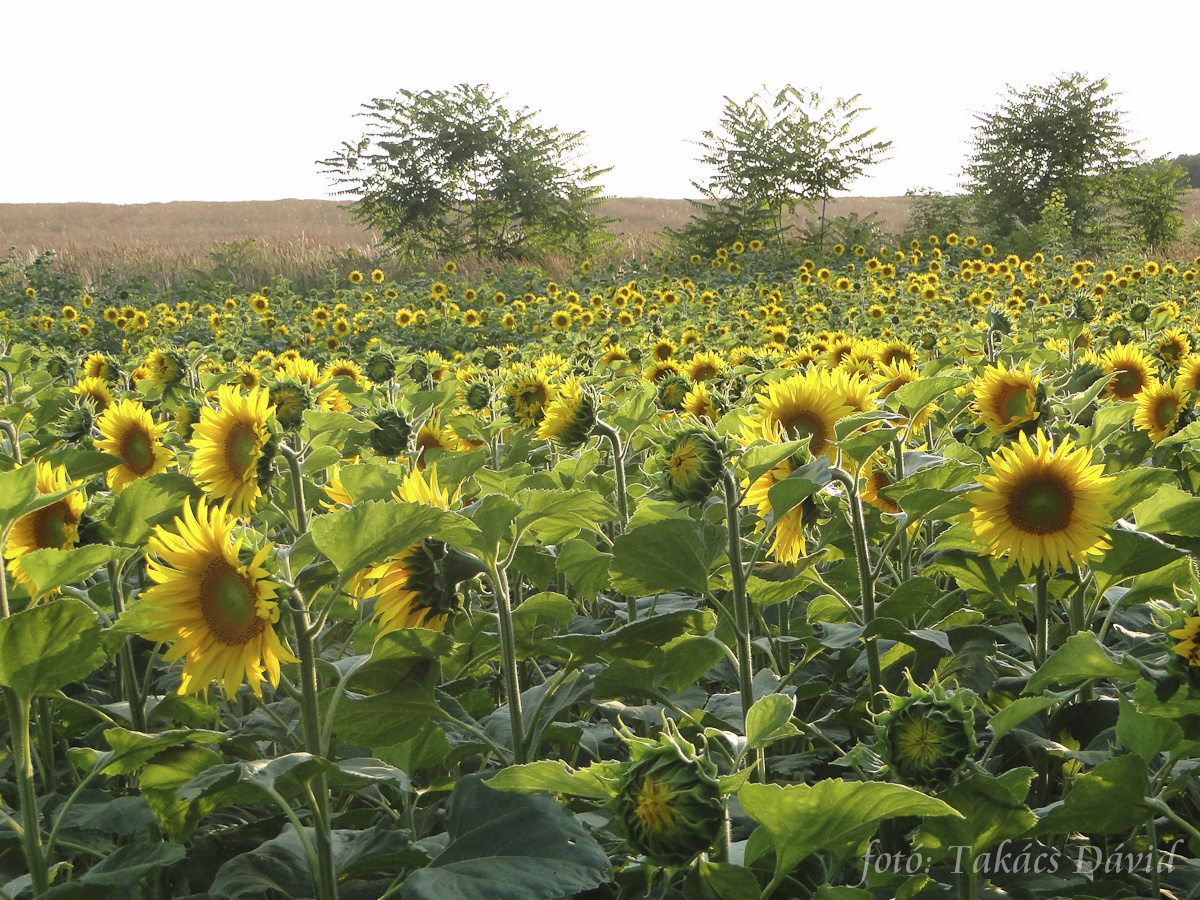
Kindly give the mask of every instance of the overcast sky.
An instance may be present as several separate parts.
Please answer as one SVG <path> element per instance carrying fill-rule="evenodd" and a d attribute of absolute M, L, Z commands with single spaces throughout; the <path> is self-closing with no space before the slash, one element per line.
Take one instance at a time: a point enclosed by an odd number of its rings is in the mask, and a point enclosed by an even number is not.
<path fill-rule="evenodd" d="M 1074 70 L 1109 79 L 1129 131 L 1147 157 L 1200 152 L 1194 41 L 1200 21 L 1200 3 L 1169 0 L 1125 9 L 1091 2 L 1008 0 L 1004 3 L 908 4 L 889 2 L 663 2 L 647 0 L 581 4 L 563 0 L 454 0 L 352 4 L 242 0 L 86 0 L 9 0 L 0 19 L 6 36 L 0 64 L 0 202 L 163 202 L 177 200 L 329 199 L 329 182 L 316 163 L 363 133 L 360 104 L 403 88 L 417 90 L 486 83 L 516 106 L 538 110 L 538 123 L 586 133 L 584 162 L 613 169 L 601 180 L 608 196 L 677 198 L 696 195 L 690 183 L 709 178 L 693 142 L 720 122 L 726 95 L 741 102 L 755 92 L 790 85 L 836 97 L 859 95 L 864 112 L 855 124 L 877 128 L 873 139 L 893 141 L 889 160 L 872 167 L 849 191 L 862 196 L 898 195 L 915 188 L 956 191 L 977 115 L 997 109 L 1008 86 L 1044 84 Z"/>

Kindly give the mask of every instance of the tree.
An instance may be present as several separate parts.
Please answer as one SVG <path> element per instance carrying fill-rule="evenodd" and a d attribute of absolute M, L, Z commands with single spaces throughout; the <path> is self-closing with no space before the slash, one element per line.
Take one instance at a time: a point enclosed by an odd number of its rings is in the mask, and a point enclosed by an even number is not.
<path fill-rule="evenodd" d="M 603 188 L 592 183 L 609 170 L 577 165 L 573 158 L 584 140 L 584 133 L 561 133 L 557 128 L 538 125 L 528 107 L 512 112 L 488 86 L 459 85 L 450 91 L 400 91 L 394 99 L 373 99 L 359 114 L 367 119 L 367 132 L 357 143 L 345 143 L 333 157 L 319 162 L 337 185 L 336 195 L 357 198 L 350 208 L 360 222 L 379 231 L 386 243 L 413 256 L 430 251 L 445 255 L 469 254 L 519 259 L 550 252 L 591 253 L 606 241 L 608 220 L 594 215 Z"/>
<path fill-rule="evenodd" d="M 1113 200 L 1118 208 L 1118 218 L 1133 238 L 1145 247 L 1160 249 L 1178 240 L 1184 225 L 1182 212 L 1184 196 L 1187 192 L 1188 173 L 1174 162 L 1162 158 L 1130 167 L 1114 177 L 1112 191 Z"/>
<path fill-rule="evenodd" d="M 699 160 L 717 168 L 707 186 L 692 182 L 706 200 L 697 204 L 701 210 L 716 212 L 722 204 L 734 206 L 744 214 L 757 208 L 769 213 L 772 230 L 782 246 L 785 210 L 793 214 L 799 204 L 815 213 L 815 200 L 826 201 L 835 191 L 842 191 L 890 148 L 891 142 L 868 142 L 875 129 L 854 132 L 854 120 L 866 109 L 855 106 L 860 94 L 848 99 L 836 99 L 826 105 L 823 97 L 815 91 L 806 93 L 788 85 L 772 97 L 755 94 L 741 104 L 725 96 L 726 106 L 719 130 L 705 131 L 698 145 L 705 153 Z"/>
<path fill-rule="evenodd" d="M 994 112 L 976 116 L 980 124 L 974 128 L 974 155 L 965 169 L 977 216 L 984 229 L 1002 238 L 1022 227 L 1032 227 L 1056 191 L 1063 196 L 1074 240 L 1086 244 L 1090 230 L 1107 209 L 1107 180 L 1136 158 L 1105 78 L 1090 80 L 1081 73 L 1060 76 L 1052 84 L 1020 90 L 1009 86 L 1009 99 Z"/>
<path fill-rule="evenodd" d="M 1181 154 L 1170 161 L 1175 165 L 1184 170 L 1187 177 L 1187 186 L 1193 189 L 1200 189 L 1200 154 L 1183 155 Z"/>

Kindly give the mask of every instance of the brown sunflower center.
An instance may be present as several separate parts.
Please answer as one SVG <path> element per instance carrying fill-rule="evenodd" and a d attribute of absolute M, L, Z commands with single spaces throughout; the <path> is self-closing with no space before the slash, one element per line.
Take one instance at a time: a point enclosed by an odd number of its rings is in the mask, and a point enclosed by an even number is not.
<path fill-rule="evenodd" d="M 252 424 L 248 422 L 238 422 L 231 427 L 225 437 L 224 444 L 224 458 L 230 472 L 242 475 L 246 474 L 256 462 L 257 437 Z"/>
<path fill-rule="evenodd" d="M 1115 372 L 1112 383 L 1114 394 L 1123 399 L 1127 399 L 1137 394 L 1143 386 L 1143 378 L 1139 370 L 1125 369 Z"/>
<path fill-rule="evenodd" d="M 155 460 L 151 438 L 142 428 L 129 428 L 122 436 L 119 447 L 119 454 L 126 467 L 139 477 L 143 476 L 152 469 Z"/>
<path fill-rule="evenodd" d="M 1009 385 L 999 399 L 998 407 L 1000 412 L 1000 417 L 1004 423 L 1030 418 L 1032 414 L 1025 385 Z"/>
<path fill-rule="evenodd" d="M 253 582 L 225 560 L 221 559 L 211 563 L 205 571 L 200 581 L 199 594 L 201 610 L 207 626 L 219 641 L 227 645 L 245 644 L 262 632 L 266 625 L 266 620 L 256 614 L 256 597 Z"/>
<path fill-rule="evenodd" d="M 814 454 L 822 453 L 829 442 L 828 427 L 822 417 L 807 411 L 779 420 L 780 424 L 790 439 L 795 440 L 802 440 L 809 437 L 809 451 Z"/>
<path fill-rule="evenodd" d="M 1165 399 L 1159 403 L 1155 412 L 1156 424 L 1160 427 L 1164 428 L 1170 426 L 1176 419 L 1179 413 L 1179 408 L 1173 399 Z"/>
<path fill-rule="evenodd" d="M 1070 525 L 1075 505 L 1074 494 L 1067 483 L 1057 475 L 1048 473 L 1027 480 L 1013 492 L 1006 508 L 1010 520 L 1017 529 L 1027 534 L 1043 535 L 1063 531 Z"/>
<path fill-rule="evenodd" d="M 33 513 L 34 519 L 33 535 L 38 549 L 64 549 L 75 537 L 74 528 L 78 521 L 66 498 Z"/>

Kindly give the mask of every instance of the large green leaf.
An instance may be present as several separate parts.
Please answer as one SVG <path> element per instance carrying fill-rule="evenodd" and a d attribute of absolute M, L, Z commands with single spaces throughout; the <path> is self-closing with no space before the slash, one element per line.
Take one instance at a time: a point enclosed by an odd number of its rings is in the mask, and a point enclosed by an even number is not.
<path fill-rule="evenodd" d="M 1150 497 L 1134 507 L 1133 513 L 1140 531 L 1161 534 L 1171 534 L 1186 537 L 1200 537 L 1200 498 L 1184 492 L 1171 485 L 1161 487 Z"/>
<path fill-rule="evenodd" d="M 614 541 L 612 562 L 610 568 L 613 586 L 618 590 L 634 596 L 681 590 L 701 595 L 707 591 L 709 573 L 717 559 L 725 552 L 728 538 L 724 528 L 687 519 L 664 519 L 634 528 Z"/>
<path fill-rule="evenodd" d="M 106 775 L 126 775 L 135 772 L 162 751 L 187 743 L 219 743 L 227 737 L 223 732 L 189 729 L 175 729 L 155 734 L 148 734 L 117 727 L 105 730 L 104 735 L 113 752 L 104 769 Z"/>
<path fill-rule="evenodd" d="M 139 777 L 139 787 L 159 823 L 171 841 L 181 845 L 188 840 L 203 817 L 222 804 L 222 798 L 213 796 L 183 800 L 178 797 L 178 790 L 205 770 L 224 764 L 220 754 L 203 746 L 177 746 L 160 752 L 144 765 Z"/>
<path fill-rule="evenodd" d="M 605 590 L 608 584 L 609 572 L 613 557 L 611 553 L 599 550 L 586 540 L 574 539 L 566 542 L 558 548 L 557 569 L 585 599 L 594 600 L 601 591 Z"/>
<path fill-rule="evenodd" d="M 880 822 L 893 818 L 911 816 L 949 816 L 959 820 L 963 816 L 946 803 L 904 786 L 877 782 L 848 782 L 830 779 L 807 785 L 748 784 L 737 795 L 743 810 L 770 834 L 776 854 L 776 877 L 785 875 L 808 856 L 824 850 L 842 854 L 874 833 Z"/>
<path fill-rule="evenodd" d="M 94 670 L 105 658 L 101 643 L 101 630 L 95 613 L 81 601 L 64 598 L 35 606 L 0 620 L 0 684 L 11 688 L 18 696 L 27 699 L 39 692 L 51 692 L 82 679 Z"/>
<path fill-rule="evenodd" d="M 615 520 L 618 515 L 617 510 L 595 491 L 587 490 L 530 490 L 519 490 L 514 498 L 521 508 L 517 521 L 519 526 L 528 526 L 540 541 L 549 544 L 557 544 L 574 537 L 584 530 L 596 530 L 600 523 Z"/>
<path fill-rule="evenodd" d="M 1137 707 L 1123 696 L 1118 695 L 1119 713 L 1116 728 L 1117 737 L 1120 743 L 1148 764 L 1160 753 L 1171 749 L 1182 740 L 1183 735 L 1181 727 L 1175 721 L 1139 711 Z"/>
<path fill-rule="evenodd" d="M 790 721 L 795 709 L 795 698 L 776 693 L 763 696 L 752 705 L 746 717 L 746 727 L 747 749 L 756 749 L 763 748 L 779 740 L 798 735 L 799 731 Z"/>
<path fill-rule="evenodd" d="M 311 532 L 316 545 L 337 567 L 343 582 L 370 565 L 378 563 L 427 537 L 436 536 L 447 539 L 458 531 L 471 529 L 469 522 L 455 513 L 414 502 L 369 502 L 337 510 L 317 518 L 312 522 Z"/>
<path fill-rule="evenodd" d="M 176 516 L 181 515 L 185 503 L 196 500 L 204 492 L 190 477 L 179 473 L 162 473 L 138 479 L 129 485 L 117 496 L 107 520 L 109 538 L 115 543 L 139 547 L 145 543 L 155 525 L 170 526 Z"/>
<path fill-rule="evenodd" d="M 1015 840 L 1030 830 L 1039 820 L 1025 804 L 1035 772 L 1032 768 L 1022 767 L 1009 770 L 996 777 L 980 772 L 973 773 L 958 784 L 938 794 L 939 798 L 962 814 L 963 819 L 931 818 L 924 821 L 913 844 L 921 844 L 936 858 L 956 858 L 960 847 L 968 847 L 970 859 L 997 846 L 1006 840 Z"/>
<path fill-rule="evenodd" d="M 209 895 L 234 900 L 260 900 L 274 893 L 297 900 L 307 900 L 315 895 L 309 863 L 302 844 L 292 826 L 288 825 L 278 837 L 263 843 L 253 850 L 233 858 L 220 867 L 209 891 Z M 316 837 L 309 833 L 310 842 Z"/>
<path fill-rule="evenodd" d="M 894 392 L 899 405 L 914 413 L 968 381 L 967 375 L 955 375 L 940 375 L 930 378 L 923 378 L 902 386 Z"/>
<path fill-rule="evenodd" d="M 545 791 L 601 800 L 607 800 L 617 794 L 619 781 L 617 774 L 618 762 L 598 762 L 584 769 L 573 769 L 563 760 L 540 760 L 529 764 L 509 766 L 501 770 L 485 783 L 488 787 L 497 790 L 524 793 L 536 791 Z"/>
<path fill-rule="evenodd" d="M 426 868 L 410 873 L 399 894 L 405 900 L 559 900 L 596 888 L 611 879 L 608 856 L 581 823 L 547 794 L 517 794 L 490 790 L 477 776 L 468 776 L 457 783 L 449 801 L 446 824 L 449 841 L 444 851 Z"/>
<path fill-rule="evenodd" d="M 127 548 L 98 544 L 62 550 L 54 548 L 37 550 L 22 556 L 20 562 L 21 569 L 32 579 L 37 594 L 42 595 L 66 585 L 82 581 L 107 563 L 127 558 L 133 551 Z"/>
<path fill-rule="evenodd" d="M 1036 829 L 1038 835 L 1078 832 L 1089 834 L 1111 834 L 1127 832 L 1150 814 L 1146 802 L 1148 774 L 1145 761 L 1135 754 L 1126 754 L 1105 761 L 1090 771 L 1076 777 L 1065 799 L 1037 811 L 1041 820 Z"/>
<path fill-rule="evenodd" d="M 1138 668 L 1134 662 L 1123 657 L 1118 659 L 1106 648 L 1101 645 L 1093 632 L 1072 635 L 1064 645 L 1054 652 L 1030 679 L 1027 690 L 1031 693 L 1037 693 L 1053 684 L 1072 686 L 1094 678 L 1108 678 L 1133 680 L 1138 675 Z"/>
<path fill-rule="evenodd" d="M 82 875 L 80 881 L 89 884 L 99 884 L 125 888 L 132 887 L 148 874 L 159 869 L 182 861 L 186 854 L 182 847 L 168 843 L 142 842 L 126 845 L 118 848 Z"/>

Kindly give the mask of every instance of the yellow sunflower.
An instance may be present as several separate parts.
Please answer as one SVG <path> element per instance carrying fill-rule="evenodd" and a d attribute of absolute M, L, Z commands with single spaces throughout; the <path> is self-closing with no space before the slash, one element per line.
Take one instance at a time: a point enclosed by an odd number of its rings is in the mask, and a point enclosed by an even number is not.
<path fill-rule="evenodd" d="M 685 370 L 686 375 L 691 382 L 698 383 L 707 379 L 719 377 L 724 367 L 724 363 L 716 353 L 703 351 L 695 354 L 687 364 Z"/>
<path fill-rule="evenodd" d="M 17 583 L 26 585 L 33 593 L 33 581 L 21 568 L 20 561 L 26 554 L 43 549 L 65 550 L 74 546 L 78 539 L 78 525 L 87 503 L 82 491 L 73 491 L 49 505 L 23 516 L 12 526 L 2 552 L 8 562 L 8 569 Z M 36 481 L 38 494 L 50 494 L 74 488 L 83 482 L 68 482 L 65 466 L 52 467 L 48 461 L 38 461 L 36 465 Z"/>
<path fill-rule="evenodd" d="M 264 678 L 277 688 L 281 663 L 298 661 L 280 641 L 272 626 L 280 618 L 276 596 L 280 589 L 262 565 L 271 548 L 262 548 L 247 565 L 238 561 L 242 540 L 232 538 L 237 519 L 227 511 L 227 505 L 210 506 L 200 497 L 194 510 L 185 504 L 183 516 L 175 519 L 175 533 L 158 525 L 149 539 L 147 574 L 155 584 L 141 595 L 150 612 L 149 626 L 144 636 L 151 640 L 175 642 L 163 658 L 170 663 L 186 656 L 179 694 L 202 693 L 214 679 L 220 682 L 226 696 L 233 696 L 244 679 L 259 697 Z"/>
<path fill-rule="evenodd" d="M 369 584 L 363 598 L 375 598 L 374 617 L 383 633 L 399 629 L 420 627 L 441 631 L 449 612 L 439 593 L 434 570 L 436 561 L 432 548 L 419 541 L 365 573 L 365 579 Z M 445 492 L 438 484 L 434 467 L 430 467 L 428 481 L 418 470 L 411 471 L 403 480 L 395 495 L 396 500 L 419 503 L 441 509 L 449 509 L 456 501 L 456 495 Z"/>
<path fill-rule="evenodd" d="M 1111 377 L 1105 391 L 1104 398 L 1114 400 L 1130 400 L 1135 398 L 1140 392 L 1157 378 L 1157 367 L 1151 357 L 1141 349 L 1128 344 L 1122 344 L 1107 351 L 1102 357 L 1104 372 Z"/>
<path fill-rule="evenodd" d="M 596 404 L 594 395 L 580 384 L 577 379 L 571 378 L 564 382 L 557 391 L 553 401 L 545 407 L 545 415 L 537 430 L 537 439 L 542 440 L 553 440 L 566 450 L 574 450 L 586 442 L 597 422 Z"/>
<path fill-rule="evenodd" d="M 1025 424 L 1036 420 L 1040 414 L 1038 391 L 1039 377 L 1032 374 L 1028 362 L 1020 369 L 1007 369 L 1002 361 L 992 366 L 988 366 L 972 385 L 975 396 L 971 410 L 977 421 L 987 426 L 988 430 L 994 434 L 1008 433 Z"/>
<path fill-rule="evenodd" d="M 699 382 L 692 386 L 683 399 L 682 409 L 698 419 L 707 420 L 714 424 L 721 418 L 722 412 L 717 399 L 709 392 L 707 384 Z"/>
<path fill-rule="evenodd" d="M 1091 452 L 1066 438 L 1056 449 L 1047 435 L 1038 431 L 1036 450 L 1023 432 L 1018 442 L 989 457 L 992 473 L 978 477 L 982 488 L 967 495 L 973 504 L 971 515 L 974 533 L 985 554 L 1007 557 L 1020 566 L 1026 578 L 1034 566 L 1048 565 L 1049 572 L 1085 561 L 1086 557 L 1109 547 L 1101 529 L 1113 521 L 1102 505 L 1114 498 L 1107 488 L 1113 479 L 1102 474 L 1104 467 L 1091 464 Z"/>
<path fill-rule="evenodd" d="M 805 538 L 803 526 L 803 504 L 799 504 L 775 521 L 771 529 L 773 540 L 771 551 L 776 561 L 785 564 L 794 564 L 805 552 Z M 757 479 L 747 490 L 744 505 L 755 507 L 760 520 L 755 530 L 762 530 L 766 518 L 772 510 L 768 492 L 776 484 L 787 479 L 794 470 L 790 460 L 785 459 Z"/>
<path fill-rule="evenodd" d="M 72 389 L 72 392 L 91 402 L 99 413 L 105 410 L 115 401 L 109 388 L 107 381 L 99 376 L 83 377 Z"/>
<path fill-rule="evenodd" d="M 1178 385 L 1167 383 L 1155 383 L 1144 389 L 1138 396 L 1134 420 L 1136 427 L 1148 433 L 1153 443 L 1157 444 L 1175 432 L 1179 423 L 1181 412 L 1185 407 L 1185 400 L 1183 392 Z"/>
<path fill-rule="evenodd" d="M 509 413 L 514 420 L 525 426 L 534 427 L 540 424 L 545 414 L 546 407 L 552 402 L 555 392 L 543 372 L 535 369 L 522 372 L 507 385 L 505 395 Z"/>
<path fill-rule="evenodd" d="M 1169 635 L 1180 639 L 1180 643 L 1173 647 L 1173 651 L 1187 661 L 1190 666 L 1200 666 L 1200 616 L 1187 616 L 1180 629 L 1169 631 Z"/>
<path fill-rule="evenodd" d="M 788 440 L 807 440 L 809 452 L 815 457 L 824 453 L 836 462 L 835 424 L 857 410 L 848 403 L 844 390 L 850 379 L 838 378 L 824 369 L 811 369 L 769 385 L 766 393 L 756 396 L 758 406 L 749 423 L 749 436 Z"/>
<path fill-rule="evenodd" d="M 102 440 L 96 442 L 96 448 L 121 459 L 121 464 L 109 469 L 107 475 L 107 483 L 114 492 L 119 492 L 136 479 L 162 472 L 173 462 L 175 453 L 161 443 L 161 435 L 169 426 L 169 421 L 156 425 L 149 411 L 136 400 L 126 399 L 109 408 L 98 417 L 97 426 L 103 436 Z"/>
<path fill-rule="evenodd" d="M 258 387 L 243 396 L 232 383 L 218 387 L 219 410 L 205 407 L 200 410 L 200 421 L 194 426 L 191 444 L 194 450 L 191 468 L 198 483 L 216 500 L 229 500 L 231 513 L 236 516 L 249 516 L 262 494 L 259 478 L 259 464 L 270 450 L 268 446 L 272 441 L 271 429 L 275 414 L 269 403 L 269 392 Z"/>

